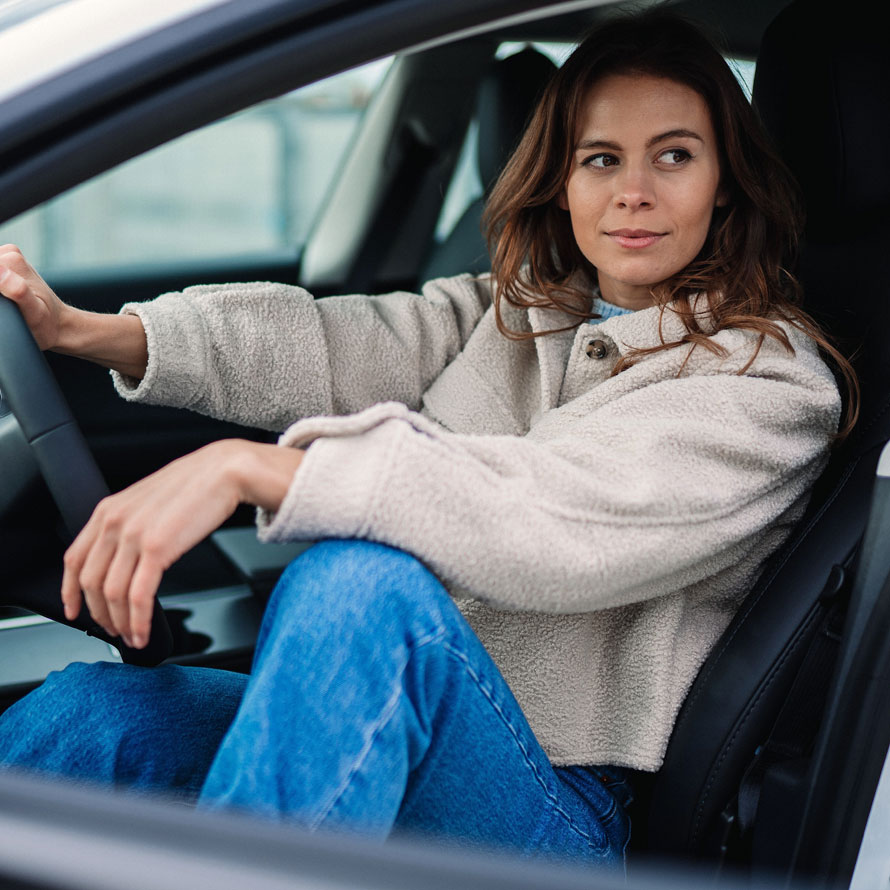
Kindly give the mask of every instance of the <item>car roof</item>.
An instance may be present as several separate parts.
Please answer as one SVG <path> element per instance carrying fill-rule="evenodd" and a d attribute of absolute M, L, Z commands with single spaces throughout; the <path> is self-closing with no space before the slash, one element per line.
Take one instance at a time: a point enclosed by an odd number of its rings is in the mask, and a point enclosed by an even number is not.
<path fill-rule="evenodd" d="M 340 4 L 333 0 L 151 0 L 43 0 L 0 0 L 0 103 L 122 48 L 133 46 L 145 38 L 167 30 L 180 28 L 184 22 L 213 10 L 226 11 L 231 19 L 257 18 L 285 7 L 296 9 L 324 8 L 327 13 Z M 672 5 L 700 21 L 716 23 L 736 55 L 754 55 L 761 31 L 787 0 L 748 0 L 743 10 L 729 0 L 676 0 Z M 616 0 L 543 0 L 536 11 L 532 2 L 502 3 L 501 28 L 514 24 L 519 35 L 530 36 L 529 20 L 540 19 L 538 37 L 562 39 L 585 32 L 598 15 L 597 7 L 612 5 Z M 459 29 L 445 39 L 462 36 Z M 378 5 L 372 0 L 361 5 L 370 7 Z M 516 10 L 511 17 L 511 4 Z"/>
<path fill-rule="evenodd" d="M 210 8 L 229 4 L 233 0 L 152 0 L 151 4 L 140 0 L 14 0 L 0 6 L 0 102 L 40 82 L 51 79 L 115 49 L 126 46 L 153 33 L 175 25 Z"/>

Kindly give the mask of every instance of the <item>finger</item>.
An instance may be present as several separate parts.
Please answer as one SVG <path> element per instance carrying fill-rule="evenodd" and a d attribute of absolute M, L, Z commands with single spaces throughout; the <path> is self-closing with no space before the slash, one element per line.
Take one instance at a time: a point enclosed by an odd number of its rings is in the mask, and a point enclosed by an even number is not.
<path fill-rule="evenodd" d="M 65 616 L 68 621 L 74 621 L 80 613 L 83 599 L 78 579 L 79 573 L 79 567 L 69 567 L 66 553 L 66 559 L 64 567 L 61 591 L 61 597 Z"/>
<path fill-rule="evenodd" d="M 88 579 L 86 579 L 82 570 L 80 578 L 80 585 L 89 612 L 94 621 L 101 626 L 111 636 L 118 636 L 120 632 L 117 626 L 109 604 L 105 597 L 103 589 L 104 585 L 104 573 L 97 581 L 95 574 Z M 106 566 L 109 562 L 113 553 L 106 558 Z"/>
<path fill-rule="evenodd" d="M 88 610 L 94 621 L 102 627 L 111 637 L 117 634 L 103 594 L 104 581 L 108 566 L 116 549 L 115 536 L 108 527 L 103 502 L 97 507 L 89 521 L 69 549 L 71 566 L 77 566 L 76 579 L 78 590 L 82 591 Z"/>
<path fill-rule="evenodd" d="M 65 552 L 63 559 L 63 574 L 61 596 L 66 617 L 70 620 L 75 620 L 80 613 L 83 597 L 80 576 L 83 565 L 94 536 L 93 524 L 91 519 Z"/>
<path fill-rule="evenodd" d="M 28 295 L 29 287 L 24 278 L 7 267 L 0 267 L 0 292 L 14 302 L 19 303 Z"/>
<path fill-rule="evenodd" d="M 83 596 L 89 613 L 94 622 L 103 628 L 108 635 L 113 637 L 118 635 L 107 607 L 104 599 L 101 595 L 97 595 L 95 591 L 82 590 Z"/>
<path fill-rule="evenodd" d="M 25 274 L 29 267 L 20 250 L 14 245 L 4 245 L 0 247 L 0 266 L 10 269 L 21 274 Z"/>
<path fill-rule="evenodd" d="M 104 598 L 114 626 L 119 634 L 129 644 L 131 636 L 131 622 L 129 598 L 129 592 L 134 572 L 139 556 L 137 548 L 123 539 L 114 554 L 106 573 L 103 586 Z"/>
<path fill-rule="evenodd" d="M 155 598 L 163 573 L 162 565 L 154 559 L 143 554 L 140 559 L 133 577 L 129 592 L 130 612 L 131 644 L 135 648 L 142 648 L 148 643 Z"/>

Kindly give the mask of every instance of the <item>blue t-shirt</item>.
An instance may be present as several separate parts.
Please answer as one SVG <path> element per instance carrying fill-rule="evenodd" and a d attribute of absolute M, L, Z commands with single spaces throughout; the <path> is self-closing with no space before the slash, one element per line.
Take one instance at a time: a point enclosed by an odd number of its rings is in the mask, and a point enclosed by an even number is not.
<path fill-rule="evenodd" d="M 601 317 L 592 321 L 601 321 L 618 316 L 632 313 L 634 310 L 618 306 L 608 302 L 598 295 L 594 297 L 592 304 L 592 312 L 597 314 Z"/>

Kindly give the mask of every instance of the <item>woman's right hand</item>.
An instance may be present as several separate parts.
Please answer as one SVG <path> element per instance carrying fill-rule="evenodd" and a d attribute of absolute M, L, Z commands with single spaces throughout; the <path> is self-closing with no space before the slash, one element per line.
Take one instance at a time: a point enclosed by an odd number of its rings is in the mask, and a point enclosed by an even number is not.
<path fill-rule="evenodd" d="M 41 350 L 54 349 L 60 345 L 62 332 L 67 314 L 75 311 L 63 303 L 60 299 L 26 260 L 17 246 L 10 244 L 0 246 L 0 293 L 18 305 L 27 324 Z"/>
<path fill-rule="evenodd" d="M 51 350 L 85 359 L 138 380 L 144 376 L 147 365 L 147 342 L 141 320 L 137 316 L 95 313 L 69 306 L 61 300 L 27 261 L 15 245 L 0 245 L 0 293 L 17 304 L 40 349 Z"/>

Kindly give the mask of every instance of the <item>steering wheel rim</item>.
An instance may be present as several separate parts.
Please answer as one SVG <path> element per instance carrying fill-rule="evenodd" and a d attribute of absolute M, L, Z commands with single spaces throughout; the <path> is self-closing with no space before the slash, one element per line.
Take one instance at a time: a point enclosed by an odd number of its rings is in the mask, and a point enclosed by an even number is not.
<path fill-rule="evenodd" d="M 0 390 L 21 429 L 61 515 L 68 533 L 73 538 L 86 523 L 99 501 L 110 493 L 107 485 L 58 385 L 17 306 L 0 296 Z M 13 603 L 104 640 L 118 649 L 124 663 L 153 667 L 172 654 L 173 644 L 171 631 L 159 603 L 155 600 L 150 639 L 145 649 L 131 649 L 118 637 L 110 637 L 94 622 L 85 607 L 75 621 L 65 619 L 60 596 L 51 602 L 30 602 L 19 600 Z"/>

